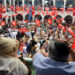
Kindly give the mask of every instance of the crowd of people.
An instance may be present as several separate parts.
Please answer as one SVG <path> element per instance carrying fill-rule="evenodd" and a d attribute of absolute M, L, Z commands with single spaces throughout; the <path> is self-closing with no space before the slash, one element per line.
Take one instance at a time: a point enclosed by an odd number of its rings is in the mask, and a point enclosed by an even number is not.
<path fill-rule="evenodd" d="M 29 66 L 24 65 L 25 63 L 25 59 L 24 61 L 23 57 L 32 58 L 33 58 L 33 65 L 36 71 L 36 75 L 54 75 L 58 74 L 63 75 L 75 75 L 75 70 L 74 72 L 75 67 L 75 63 L 73 62 L 71 62 L 75 60 L 75 51 L 74 53 L 75 47 L 75 23 L 72 23 L 72 17 L 70 16 L 65 17 L 65 21 L 64 24 L 59 16 L 58 17 L 56 20 L 51 19 L 50 17 L 46 17 L 43 22 L 41 21 L 40 20 L 40 25 L 38 26 L 35 21 L 32 21 L 28 23 L 24 24 L 18 24 L 15 26 L 9 23 L 3 26 L 0 26 L 0 62 L 0 75 L 27 75 L 27 74 L 31 75 L 30 70 L 28 67 Z M 51 24 L 48 20 L 52 21 L 52 23 Z"/>

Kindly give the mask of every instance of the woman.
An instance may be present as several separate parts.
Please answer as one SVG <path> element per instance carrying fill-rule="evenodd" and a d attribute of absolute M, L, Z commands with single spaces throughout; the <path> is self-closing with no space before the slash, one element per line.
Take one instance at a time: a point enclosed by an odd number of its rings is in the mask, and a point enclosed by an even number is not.
<path fill-rule="evenodd" d="M 18 45 L 18 41 L 17 41 L 14 39 L 2 37 L 0 37 L 0 75 L 28 75 L 28 70 L 26 66 L 17 58 L 17 53 Z"/>

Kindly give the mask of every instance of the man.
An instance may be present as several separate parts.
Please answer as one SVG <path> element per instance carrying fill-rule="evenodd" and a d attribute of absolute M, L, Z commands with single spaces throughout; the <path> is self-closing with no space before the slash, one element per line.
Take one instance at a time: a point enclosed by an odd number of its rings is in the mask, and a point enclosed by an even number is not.
<path fill-rule="evenodd" d="M 32 43 L 32 47 L 34 47 L 37 43 L 35 40 L 35 38 L 32 38 L 31 43 Z"/>
<path fill-rule="evenodd" d="M 40 52 L 34 55 L 33 60 L 33 65 L 36 71 L 36 74 L 39 75 L 75 75 L 75 63 L 74 62 L 68 63 L 68 58 L 70 51 L 70 49 L 67 43 L 62 41 L 55 40 L 51 40 L 53 41 L 50 41 L 50 43 L 48 47 L 48 53 L 49 51 L 48 56 L 49 57 L 46 57 L 40 53 Z M 43 53 L 43 54 L 47 55 L 44 53 Z"/>
<path fill-rule="evenodd" d="M 10 37 L 16 39 L 17 33 L 17 31 L 14 31 L 10 33 Z"/>

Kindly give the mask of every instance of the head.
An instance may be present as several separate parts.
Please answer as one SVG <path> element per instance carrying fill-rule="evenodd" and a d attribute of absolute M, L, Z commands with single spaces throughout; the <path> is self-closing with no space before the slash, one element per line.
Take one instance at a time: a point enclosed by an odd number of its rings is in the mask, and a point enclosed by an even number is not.
<path fill-rule="evenodd" d="M 73 20 L 73 17 L 69 15 L 67 15 L 64 19 L 66 23 L 66 24 L 71 25 Z"/>
<path fill-rule="evenodd" d="M 30 5 L 33 3 L 30 1 L 29 4 Z"/>
<path fill-rule="evenodd" d="M 32 40 L 35 40 L 35 38 L 32 38 Z"/>
<path fill-rule="evenodd" d="M 69 51 L 70 53 L 70 48 L 69 48 L 67 43 L 64 41 L 52 40 L 51 40 L 49 45 L 48 48 L 49 53 L 49 57 L 57 61 L 63 62 L 67 62 L 68 61 Z"/>
<path fill-rule="evenodd" d="M 18 43 L 18 41 L 14 39 L 2 37 L 0 37 L 0 55 L 3 55 L 1 56 L 6 55 L 7 55 L 15 57 L 17 56 Z"/>

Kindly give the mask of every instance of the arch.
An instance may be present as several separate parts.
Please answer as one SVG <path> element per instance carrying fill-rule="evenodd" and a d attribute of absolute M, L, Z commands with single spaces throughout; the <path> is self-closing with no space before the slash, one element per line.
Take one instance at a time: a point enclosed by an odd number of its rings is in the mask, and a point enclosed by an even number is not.
<path fill-rule="evenodd" d="M 52 16 L 48 15 L 45 15 L 44 20 L 47 19 L 52 19 Z"/>
<path fill-rule="evenodd" d="M 73 18 L 71 15 L 67 15 L 67 17 L 66 15 L 64 19 L 67 24 L 72 24 Z"/>
<path fill-rule="evenodd" d="M 34 20 L 33 19 L 32 15 L 27 14 L 25 17 L 25 20 L 29 20 L 29 16 L 30 17 L 30 21 Z"/>
<path fill-rule="evenodd" d="M 36 16 L 35 14 L 35 19 L 42 20 L 42 16 L 37 14 Z"/>
<path fill-rule="evenodd" d="M 16 17 L 17 20 L 23 20 L 23 16 L 20 14 L 19 13 Z"/>

